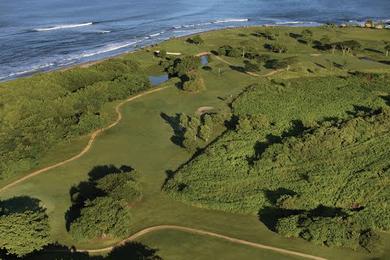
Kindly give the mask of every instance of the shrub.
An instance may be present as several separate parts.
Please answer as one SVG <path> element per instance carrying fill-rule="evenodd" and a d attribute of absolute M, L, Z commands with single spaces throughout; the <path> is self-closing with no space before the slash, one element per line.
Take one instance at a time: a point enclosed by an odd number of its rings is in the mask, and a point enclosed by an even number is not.
<path fill-rule="evenodd" d="M 205 86 L 203 78 L 199 72 L 195 71 L 191 71 L 186 75 L 185 80 L 186 81 L 182 82 L 183 86 L 182 88 L 184 91 L 191 92 L 198 92 L 205 89 Z"/>
<path fill-rule="evenodd" d="M 128 234 L 129 232 L 131 221 L 129 209 L 126 204 L 110 197 L 100 197 L 86 202 L 85 207 L 81 209 L 80 217 L 70 224 L 70 232 L 73 237 L 78 240 L 86 240 L 104 238 L 107 236 L 113 238 L 120 238 Z"/>
<path fill-rule="evenodd" d="M 187 42 L 191 44 L 199 45 L 204 43 L 204 41 L 201 37 L 200 35 L 196 35 L 187 39 Z"/>
<path fill-rule="evenodd" d="M 0 241 L 0 249 L 5 249 L 8 254 L 13 254 L 21 257 L 34 251 L 42 249 L 45 246 L 50 243 L 50 234 L 48 218 L 43 208 L 39 204 L 38 200 L 26 197 L 17 197 L 4 201 L 0 201 L 0 232 L 1 236 Z"/>

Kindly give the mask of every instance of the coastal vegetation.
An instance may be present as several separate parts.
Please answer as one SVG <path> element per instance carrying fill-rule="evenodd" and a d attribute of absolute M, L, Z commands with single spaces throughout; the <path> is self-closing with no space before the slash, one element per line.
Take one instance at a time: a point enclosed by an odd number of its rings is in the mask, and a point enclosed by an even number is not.
<path fill-rule="evenodd" d="M 99 249 L 119 244 L 126 237 L 159 225 L 174 225 L 209 231 L 235 239 L 330 259 L 359 259 L 388 258 L 389 200 L 389 130 L 390 62 L 386 53 L 386 42 L 390 41 L 389 31 L 358 28 L 339 28 L 332 25 L 314 28 L 260 27 L 222 30 L 201 34 L 201 43 L 187 41 L 188 37 L 174 39 L 131 53 L 92 65 L 38 75 L 0 84 L 1 154 L 1 183 L 14 185 L 1 190 L 2 201 L 25 195 L 41 200 L 38 222 L 43 231 L 39 234 L 33 233 L 35 241 L 24 252 L 17 246 L 0 245 L 6 253 L 24 255 L 32 251 L 31 259 L 77 258 L 95 259 L 87 253 L 71 252 L 72 245 L 78 249 Z M 117 251 L 142 259 L 181 259 L 193 254 L 205 259 L 211 258 L 204 249 L 209 245 L 224 259 L 241 258 L 294 259 L 299 257 L 289 253 L 251 247 L 239 242 L 232 243 L 216 237 L 169 230 L 161 230 L 145 234 L 97 259 L 113 259 Z M 118 124 L 101 132 L 85 154 L 58 167 L 31 175 L 26 175 L 31 169 L 60 162 L 79 152 L 87 140 L 81 138 L 94 130 L 104 128 L 112 122 L 114 110 L 118 116 Z M 169 80 L 151 91 L 147 75 L 169 75 Z M 142 96 L 117 108 L 118 103 L 143 90 Z M 200 55 L 210 55 L 207 66 L 202 66 Z M 184 252 L 176 243 L 183 241 Z M 17 176 L 32 176 L 25 180 Z"/>
<path fill-rule="evenodd" d="M 1 123 L 0 134 L 0 180 L 12 178 L 15 173 L 28 170 L 34 167 L 50 147 L 89 133 L 93 130 L 105 126 L 110 119 L 110 115 L 103 111 L 104 106 L 111 102 L 124 99 L 133 94 L 146 89 L 150 87 L 150 83 L 138 64 L 132 61 L 118 59 L 84 68 L 79 68 L 39 75 L 26 79 L 21 79 L 1 84 L 0 93 L 0 119 Z"/>
<path fill-rule="evenodd" d="M 384 91 L 390 82 L 389 75 L 358 75 L 344 78 L 304 79 L 276 82 L 264 82 L 252 86 L 238 97 L 232 104 L 234 116 L 239 119 L 235 129 L 227 132 L 198 156 L 179 169 L 167 183 L 165 188 L 173 197 L 190 203 L 196 206 L 204 206 L 229 211 L 253 214 L 259 214 L 259 219 L 271 229 L 287 236 L 299 237 L 325 245 L 349 246 L 355 249 L 359 246 L 366 247 L 375 243 L 368 240 L 375 237 L 372 230 L 388 230 L 390 226 L 388 215 L 389 211 L 386 201 L 390 195 L 386 190 L 388 183 L 388 162 L 376 159 L 388 157 L 388 135 L 389 109 L 381 97 L 375 97 L 372 91 Z M 345 226 L 341 230 L 338 225 Z M 348 106 L 353 108 L 350 112 Z"/>

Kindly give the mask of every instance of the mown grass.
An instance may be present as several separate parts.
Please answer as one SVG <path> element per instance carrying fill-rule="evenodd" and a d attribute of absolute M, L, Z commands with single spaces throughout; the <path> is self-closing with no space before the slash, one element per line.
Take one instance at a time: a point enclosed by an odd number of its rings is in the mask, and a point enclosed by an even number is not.
<path fill-rule="evenodd" d="M 213 72 L 202 71 L 207 90 L 197 94 L 184 93 L 176 88 L 174 81 L 166 83 L 170 88 L 134 101 L 123 107 L 123 121 L 114 128 L 104 133 L 99 137 L 89 153 L 81 158 L 62 167 L 45 173 L 20 184 L 1 194 L 2 198 L 20 195 L 27 195 L 41 199 L 48 210 L 53 241 L 82 248 L 98 248 L 115 243 L 119 239 L 109 239 L 85 242 L 79 245 L 72 239 L 65 228 L 65 213 L 71 205 L 69 191 L 71 187 L 88 178 L 88 174 L 95 166 L 113 164 L 117 166 L 126 165 L 134 167 L 140 174 L 144 197 L 132 209 L 133 224 L 131 228 L 132 233 L 153 225 L 166 224 L 174 224 L 203 229 L 222 234 L 278 247 L 299 251 L 332 259 L 362 259 L 381 255 L 383 252 L 374 252 L 370 255 L 366 252 L 316 246 L 299 239 L 290 239 L 284 238 L 270 231 L 253 215 L 227 213 L 188 205 L 172 199 L 161 190 L 167 171 L 174 171 L 193 156 L 170 141 L 173 131 L 168 123 L 161 118 L 161 112 L 171 116 L 180 113 L 193 114 L 200 106 L 212 106 L 216 108 L 227 108 L 229 100 L 238 94 L 245 88 L 260 80 L 245 74 L 231 70 L 228 66 L 214 59 L 209 66 L 223 65 L 223 72 L 220 77 L 214 68 Z M 301 70 L 286 72 L 272 77 L 277 79 L 345 74 L 347 69 L 352 69 L 388 71 L 390 67 L 379 63 L 373 67 L 371 63 L 359 60 L 355 57 L 342 57 L 325 53 L 317 57 L 310 56 L 315 50 L 299 43 L 284 34 L 288 31 L 300 32 L 303 28 L 279 28 L 282 40 L 289 44 L 289 52 L 284 56 L 299 56 Z M 205 45 L 196 46 L 185 43 L 182 39 L 174 39 L 147 50 L 125 55 L 120 58 L 137 60 L 145 70 L 156 71 L 155 64 L 159 61 L 151 55 L 153 50 L 163 48 L 169 51 L 191 54 L 212 50 L 228 42 L 232 45 L 238 45 L 246 38 L 247 43 L 262 52 L 269 53 L 261 47 L 266 41 L 249 35 L 260 28 L 245 28 L 204 33 Z M 162 254 L 173 259 L 182 259 L 188 257 L 189 252 L 193 255 L 205 258 L 210 255 L 203 253 L 202 247 L 191 246 L 195 242 L 200 240 L 192 235 L 175 232 L 166 231 L 144 237 L 141 242 L 159 247 Z M 326 34 L 338 39 L 358 38 L 368 46 L 373 42 L 389 38 L 388 32 L 358 29 L 336 29 L 335 31 L 321 28 L 314 28 L 315 36 Z M 219 258 L 227 259 L 233 254 L 232 250 L 226 250 L 232 245 L 202 236 L 201 240 L 204 245 L 212 245 Z M 322 61 L 325 65 L 327 58 L 340 63 L 339 59 L 348 59 L 346 69 L 340 70 L 328 68 L 320 69 L 314 73 L 307 72 L 307 67 L 319 67 L 313 63 Z M 240 247 L 236 252 L 241 259 L 248 259 L 262 257 L 277 257 L 262 250 L 248 249 Z M 69 156 L 60 149 L 52 152 L 41 160 L 46 163 L 59 161 Z M 280 96 L 274 92 L 267 93 L 266 99 L 277 106 Z M 175 239 L 191 240 L 182 250 Z M 67 146 L 70 152 L 76 151 L 80 146 L 76 143 L 72 143 Z M 242 60 L 237 58 L 226 58 L 234 64 L 242 64 Z M 340 113 L 355 103 L 341 105 Z M 365 97 L 356 93 L 358 103 Z M 263 68 L 262 73 L 269 71 Z M 291 104 L 297 101 L 290 99 Z M 246 37 L 239 36 L 242 32 Z"/>
<path fill-rule="evenodd" d="M 178 231 L 161 231 L 149 234 L 138 240 L 142 243 L 147 244 L 151 247 L 157 249 L 157 255 L 161 256 L 164 259 L 183 259 L 183 256 L 191 256 L 191 259 L 201 260 L 214 259 L 220 256 L 227 260 L 244 259 L 300 259 L 300 257 L 279 253 L 268 250 L 259 249 L 234 243 L 217 238 L 212 238 L 199 235 L 189 234 Z M 180 241 L 178 246 L 177 241 Z"/>

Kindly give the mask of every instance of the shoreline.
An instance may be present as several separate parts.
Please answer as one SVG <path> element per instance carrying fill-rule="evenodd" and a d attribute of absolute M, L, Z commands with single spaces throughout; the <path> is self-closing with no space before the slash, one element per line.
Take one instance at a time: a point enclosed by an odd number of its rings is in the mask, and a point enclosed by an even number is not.
<path fill-rule="evenodd" d="M 63 66 L 55 67 L 51 69 L 43 70 L 39 71 L 39 70 L 19 76 L 15 77 L 0 79 L 0 84 L 10 82 L 16 80 L 28 78 L 32 77 L 38 74 L 41 74 L 53 72 L 59 72 L 66 71 L 77 68 L 87 68 L 94 65 L 99 64 L 108 60 L 113 59 L 119 58 L 129 54 L 155 47 L 165 42 L 175 39 L 182 39 L 196 35 L 200 35 L 206 33 L 218 31 L 222 31 L 243 28 L 253 28 L 276 27 L 291 27 L 300 28 L 321 27 L 327 24 L 321 23 L 316 23 L 316 25 L 309 25 L 315 22 L 310 22 L 299 24 L 292 22 L 284 24 L 262 24 L 256 25 L 238 26 L 234 26 L 222 28 L 216 28 L 207 30 L 200 32 L 196 32 L 176 37 L 172 37 L 150 44 L 122 52 L 111 56 L 103 57 L 99 59 L 72 64 L 68 66 Z M 356 23 L 348 24 L 347 28 L 348 27 L 366 28 Z M 338 27 L 346 23 L 334 23 Z M 383 28 L 383 30 L 390 30 L 390 28 Z"/>

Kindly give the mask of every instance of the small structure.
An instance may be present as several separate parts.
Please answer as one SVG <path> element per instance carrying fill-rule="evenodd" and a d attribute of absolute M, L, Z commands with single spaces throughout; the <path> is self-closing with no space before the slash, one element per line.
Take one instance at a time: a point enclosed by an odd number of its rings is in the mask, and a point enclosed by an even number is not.
<path fill-rule="evenodd" d="M 180 56 L 183 54 L 181 53 L 167 52 L 165 53 L 168 55 L 176 56 Z M 158 51 L 157 49 L 154 53 L 155 55 L 159 55 L 160 53 L 159 49 Z"/>
<path fill-rule="evenodd" d="M 380 23 L 379 23 L 375 25 L 375 29 L 384 29 L 384 24 Z"/>
<path fill-rule="evenodd" d="M 368 20 L 364 23 L 364 27 L 367 28 L 374 28 L 374 22 L 372 20 Z"/>

